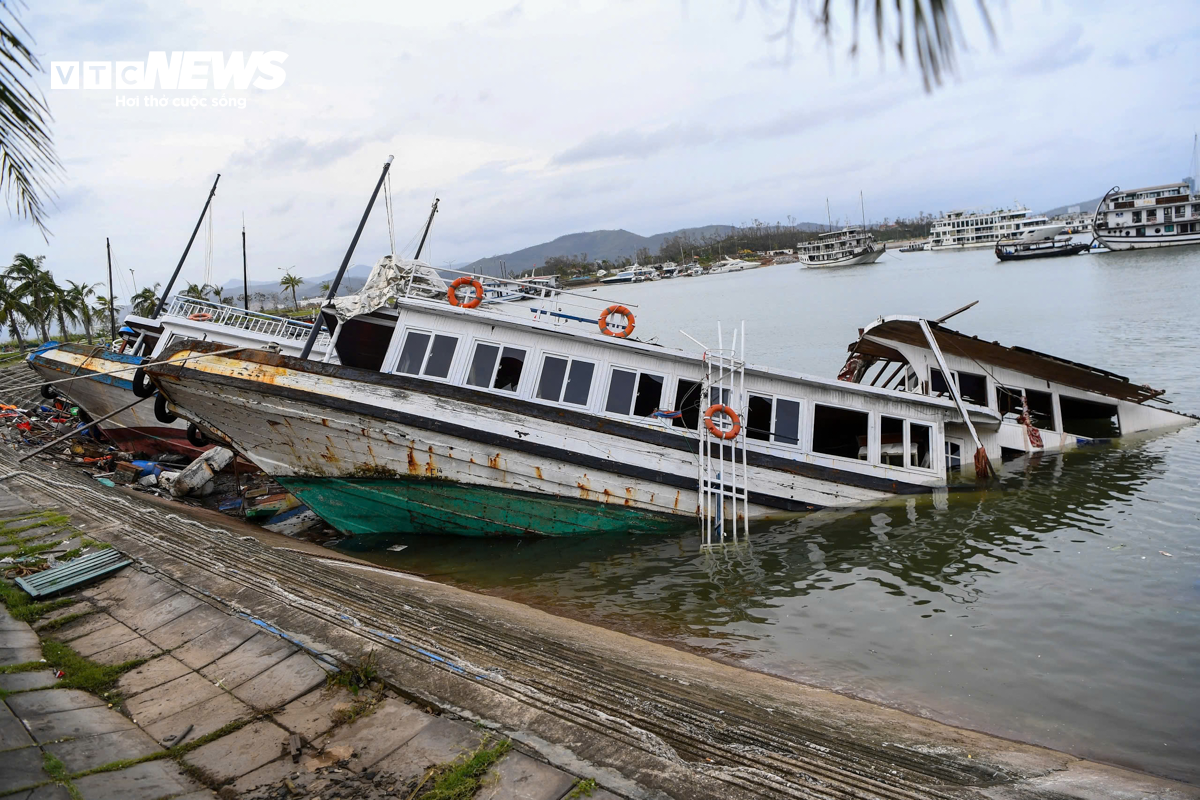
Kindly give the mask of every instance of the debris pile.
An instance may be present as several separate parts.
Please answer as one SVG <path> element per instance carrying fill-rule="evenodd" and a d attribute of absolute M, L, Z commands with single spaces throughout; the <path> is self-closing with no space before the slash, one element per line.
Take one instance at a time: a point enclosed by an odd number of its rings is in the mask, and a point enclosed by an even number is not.
<path fill-rule="evenodd" d="M 362 800 L 378 800 L 413 797 L 418 783 L 416 779 L 402 783 L 392 773 L 368 771 L 357 773 L 348 768 L 349 762 L 348 758 L 333 765 L 320 767 L 311 772 L 304 769 L 299 769 L 274 783 L 260 786 L 250 791 L 233 795 L 245 800 L 331 800 L 335 798 Z"/>

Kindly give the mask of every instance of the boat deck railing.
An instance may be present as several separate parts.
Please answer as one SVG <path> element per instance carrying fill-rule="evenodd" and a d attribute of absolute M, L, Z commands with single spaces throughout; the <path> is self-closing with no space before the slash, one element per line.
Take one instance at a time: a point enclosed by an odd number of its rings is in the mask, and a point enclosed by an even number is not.
<path fill-rule="evenodd" d="M 311 323 L 247 310 L 200 299 L 182 296 L 174 296 L 163 311 L 161 315 L 193 320 L 236 329 L 260 335 L 270 340 L 304 342 L 311 333 Z M 316 345 L 320 347 L 328 344 L 329 334 L 323 331 L 318 337 Z"/>

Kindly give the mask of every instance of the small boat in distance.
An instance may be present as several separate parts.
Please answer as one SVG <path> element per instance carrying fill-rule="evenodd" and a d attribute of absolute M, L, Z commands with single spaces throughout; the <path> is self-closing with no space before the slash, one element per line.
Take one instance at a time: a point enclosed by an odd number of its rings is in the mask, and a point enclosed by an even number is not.
<path fill-rule="evenodd" d="M 917 241 L 900 248 L 899 252 L 903 253 L 912 252 L 918 252 L 926 250 L 928 246 L 928 241 Z"/>
<path fill-rule="evenodd" d="M 631 268 L 623 270 L 615 275 L 609 276 L 602 279 L 600 283 L 607 284 L 617 284 L 641 282 L 658 279 L 658 275 L 657 271 L 650 267 L 643 267 L 635 264 Z"/>
<path fill-rule="evenodd" d="M 1031 229 L 1013 238 L 1003 239 L 996 244 L 995 253 L 1000 261 L 1016 261 L 1076 255 L 1090 250 L 1090 242 L 1074 242 L 1063 224 L 1041 228 Z"/>
<path fill-rule="evenodd" d="M 874 236 L 858 225 L 818 235 L 816 240 L 797 244 L 797 254 L 799 262 L 810 268 L 845 266 L 874 263 L 882 256 L 886 249 L 886 243 L 875 243 Z"/>
<path fill-rule="evenodd" d="M 1106 194 L 1095 211 L 1094 234 L 1100 242 L 1111 250 L 1129 250 L 1200 244 L 1200 199 L 1190 181 L 1123 191 L 1116 187 Z"/>

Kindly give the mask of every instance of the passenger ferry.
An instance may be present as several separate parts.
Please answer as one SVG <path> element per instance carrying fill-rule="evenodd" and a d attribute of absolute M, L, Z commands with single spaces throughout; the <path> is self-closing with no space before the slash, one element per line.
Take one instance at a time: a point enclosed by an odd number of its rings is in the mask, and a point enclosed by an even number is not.
<path fill-rule="evenodd" d="M 1200 198 L 1189 181 L 1126 191 L 1115 189 L 1107 193 L 1095 212 L 1094 236 L 1110 250 L 1127 250 L 1200 244 Z"/>
<path fill-rule="evenodd" d="M 863 227 L 854 226 L 821 234 L 814 241 L 798 243 L 796 252 L 799 262 L 810 268 L 845 266 L 874 263 L 882 256 L 886 249 L 886 244 L 876 243 L 872 234 L 867 233 Z"/>
<path fill-rule="evenodd" d="M 929 250 L 940 251 L 992 247 L 1002 238 L 1010 238 L 1027 229 L 1045 226 L 1049 221 L 1044 215 L 1031 215 L 1029 209 L 1023 207 L 1009 210 L 998 210 L 986 213 L 971 213 L 964 211 L 953 211 L 934 221 L 930 229 Z"/>

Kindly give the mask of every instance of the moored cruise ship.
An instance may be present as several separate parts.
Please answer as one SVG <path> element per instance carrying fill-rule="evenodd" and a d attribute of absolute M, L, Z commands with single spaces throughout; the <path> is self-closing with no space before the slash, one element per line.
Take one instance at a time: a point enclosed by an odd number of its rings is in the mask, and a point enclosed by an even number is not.
<path fill-rule="evenodd" d="M 886 245 L 882 243 L 876 243 L 873 236 L 861 227 L 853 226 L 819 235 L 814 241 L 798 243 L 796 253 L 799 261 L 807 267 L 813 268 L 867 264 L 873 263 L 879 259 L 885 251 Z"/>
<path fill-rule="evenodd" d="M 1095 237 L 1110 250 L 1125 250 L 1200 244 L 1200 198 L 1188 182 L 1180 182 L 1128 191 L 1112 190 L 1104 198 L 1096 210 L 1094 228 Z"/>
<path fill-rule="evenodd" d="M 977 213 L 962 211 L 950 212 L 932 223 L 930 230 L 930 250 L 937 251 L 991 247 L 1003 238 L 1010 238 L 1030 228 L 1042 227 L 1048 224 L 1048 219 L 1042 215 L 1031 216 L 1029 209 L 1023 207 L 1014 209 Z"/>

